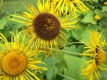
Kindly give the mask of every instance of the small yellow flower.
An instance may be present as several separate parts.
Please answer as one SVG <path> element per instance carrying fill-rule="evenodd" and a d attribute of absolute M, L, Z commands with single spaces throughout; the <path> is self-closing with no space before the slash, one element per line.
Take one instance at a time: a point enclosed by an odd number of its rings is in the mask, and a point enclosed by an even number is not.
<path fill-rule="evenodd" d="M 30 12 L 23 12 L 23 15 L 22 16 L 12 15 L 12 16 L 20 19 L 22 20 L 10 19 L 15 21 L 17 22 L 24 23 L 26 26 L 25 30 L 24 30 L 28 36 L 30 38 L 34 38 L 35 40 L 36 50 L 41 49 L 43 49 L 45 54 L 45 56 L 49 56 L 52 52 L 52 48 L 55 47 L 57 50 L 58 48 L 59 43 L 61 43 L 61 39 L 65 40 L 64 33 L 62 31 L 63 28 L 69 28 L 71 29 L 76 28 L 73 24 L 77 23 L 77 21 L 73 22 L 72 23 L 72 19 L 74 19 L 74 16 L 73 18 L 63 17 L 62 19 L 61 15 L 57 9 L 57 6 L 53 4 L 51 4 L 50 0 L 42 0 L 42 2 L 39 0 L 37 0 L 37 8 L 32 5 L 25 6 L 25 8 Z M 74 26 L 71 26 L 72 25 Z"/>
<path fill-rule="evenodd" d="M 35 54 L 34 52 L 36 52 L 32 49 L 31 42 L 32 44 L 32 40 L 26 41 L 26 45 L 25 42 L 25 36 L 23 36 L 23 39 L 20 34 L 14 35 L 12 32 L 13 36 L 11 39 L 11 42 L 8 42 L 6 38 L 5 38 L 3 34 L 0 33 L 0 39 L 4 41 L 4 44 L 1 44 L 0 42 L 0 46 L 2 49 L 0 51 L 0 80 L 40 80 L 33 71 L 35 70 L 40 72 L 40 70 L 47 70 L 47 68 L 38 66 L 36 65 L 40 63 L 41 64 L 46 64 L 44 63 L 40 60 L 38 60 L 34 58 Z"/>
<path fill-rule="evenodd" d="M 107 5 L 107 2 L 104 2 L 104 5 Z"/>
<path fill-rule="evenodd" d="M 95 19 L 98 20 L 102 19 L 101 18 L 101 16 L 99 15 L 95 15 Z"/>
<path fill-rule="evenodd" d="M 102 48 L 106 43 L 105 44 L 105 40 L 101 40 L 101 34 L 97 34 L 99 33 L 96 31 L 90 31 L 90 41 L 87 43 L 82 42 L 86 45 L 85 49 L 86 48 L 88 49 L 82 54 L 80 55 L 84 56 L 88 56 L 90 59 L 90 60 L 86 62 L 87 66 L 85 69 L 82 69 L 82 74 L 88 78 L 90 80 L 94 80 L 95 78 L 99 80 L 99 76 L 100 78 L 101 76 L 98 70 L 100 69 L 101 70 L 106 70 L 107 72 L 107 69 L 105 65 L 103 64 L 105 60 L 105 53 Z"/>

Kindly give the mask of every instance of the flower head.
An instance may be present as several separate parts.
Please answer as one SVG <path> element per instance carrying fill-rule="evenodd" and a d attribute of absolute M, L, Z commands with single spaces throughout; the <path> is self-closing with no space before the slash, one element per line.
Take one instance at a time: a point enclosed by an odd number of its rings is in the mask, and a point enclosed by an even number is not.
<path fill-rule="evenodd" d="M 104 5 L 107 5 L 107 2 L 104 2 Z"/>
<path fill-rule="evenodd" d="M 82 74 L 86 76 L 89 80 L 94 80 L 94 78 L 97 78 L 99 80 L 99 76 L 100 78 L 101 76 L 98 70 L 100 69 L 101 70 L 107 70 L 107 69 L 103 63 L 104 63 L 105 59 L 105 53 L 102 48 L 106 43 L 105 44 L 105 39 L 103 42 L 101 39 L 101 34 L 97 34 L 99 33 L 96 31 L 90 31 L 90 41 L 87 43 L 83 43 L 87 46 L 86 47 L 84 47 L 88 49 L 82 54 L 80 55 L 85 56 L 87 56 L 91 59 L 85 63 L 88 65 L 85 69 L 82 69 Z"/>
<path fill-rule="evenodd" d="M 25 6 L 29 12 L 23 12 L 23 15 L 21 16 L 11 15 L 14 17 L 23 19 L 26 21 L 21 20 L 20 22 L 20 20 L 10 19 L 12 20 L 26 24 L 26 29 L 24 30 L 28 36 L 28 37 L 36 39 L 35 40 L 35 44 L 37 49 L 36 49 L 37 51 L 39 47 L 40 48 L 44 49 L 45 55 L 45 56 L 49 56 L 51 54 L 52 50 L 51 50 L 53 46 L 57 47 L 55 48 L 58 49 L 58 44 L 60 40 L 59 39 L 61 38 L 65 40 L 64 35 L 64 34 L 61 30 L 61 28 L 75 28 L 75 26 L 70 26 L 76 23 L 78 21 L 72 22 L 72 19 L 74 19 L 74 17 L 69 19 L 68 17 L 61 17 L 60 13 L 57 9 L 57 6 L 53 4 L 51 4 L 50 0 L 42 0 L 42 2 L 39 1 L 41 0 L 37 0 L 37 6 L 38 8 L 35 7 L 31 5 Z"/>
<path fill-rule="evenodd" d="M 5 38 L 3 34 L 0 33 L 0 40 L 1 38 L 4 42 L 4 46 L 3 44 L 0 44 L 0 45 L 2 48 L 0 51 L 1 52 L 0 55 L 0 80 L 24 80 L 28 79 L 33 80 L 33 79 L 40 80 L 36 75 L 36 74 L 33 73 L 32 70 L 34 71 L 35 70 L 40 72 L 40 70 L 47 70 L 47 68 L 38 66 L 36 65 L 40 63 L 42 64 L 46 64 L 44 63 L 40 60 L 35 59 L 34 57 L 35 55 L 34 50 L 33 50 L 31 45 L 32 41 L 32 40 L 26 42 L 26 44 L 24 44 L 25 40 L 25 36 L 23 36 L 23 39 L 20 34 L 15 35 L 12 33 L 13 34 L 13 38 L 11 38 L 11 42 L 8 42 L 6 38 Z M 19 39 L 22 38 L 22 40 Z"/>
<path fill-rule="evenodd" d="M 95 15 L 95 19 L 98 20 L 102 19 L 101 18 L 101 16 L 99 15 Z"/>
<path fill-rule="evenodd" d="M 81 10 L 83 12 L 87 12 L 85 11 L 89 10 L 81 0 L 54 0 L 53 3 L 53 4 L 56 3 L 58 4 L 56 4 L 59 10 L 61 10 L 61 12 L 67 14 L 68 11 L 70 15 L 77 16 L 77 14 L 75 13 L 79 12 L 80 14 Z"/>

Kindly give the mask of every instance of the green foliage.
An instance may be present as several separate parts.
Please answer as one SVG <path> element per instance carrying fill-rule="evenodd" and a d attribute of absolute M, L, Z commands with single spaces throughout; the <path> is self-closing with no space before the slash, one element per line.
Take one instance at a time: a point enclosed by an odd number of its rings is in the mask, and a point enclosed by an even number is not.
<path fill-rule="evenodd" d="M 83 63 L 86 61 L 84 59 L 67 55 L 64 56 L 66 63 L 67 64 L 68 68 L 66 69 L 65 67 L 64 72 L 65 74 L 64 75 L 68 76 L 64 78 L 64 80 L 84 80 L 84 79 L 86 80 L 82 75 L 81 73 L 81 67 Z M 69 79 L 67 77 L 69 77 Z M 70 79 L 71 78 L 71 79 Z"/>
<path fill-rule="evenodd" d="M 4 18 L 0 20 L 0 29 L 3 29 L 6 24 L 5 16 Z"/>
<path fill-rule="evenodd" d="M 86 16 L 83 18 L 81 22 L 87 23 L 96 24 L 96 22 L 94 18 L 94 14 L 93 11 L 88 11 L 90 12 L 87 12 Z"/>
<path fill-rule="evenodd" d="M 3 0 L 0 0 L 0 7 L 3 6 Z"/>
<path fill-rule="evenodd" d="M 48 70 L 46 74 L 47 80 L 54 80 L 55 79 L 58 72 L 58 69 L 55 65 L 56 61 L 57 62 L 59 61 L 56 59 L 51 58 L 53 57 L 49 57 L 45 59 L 45 62 L 47 65 Z"/>

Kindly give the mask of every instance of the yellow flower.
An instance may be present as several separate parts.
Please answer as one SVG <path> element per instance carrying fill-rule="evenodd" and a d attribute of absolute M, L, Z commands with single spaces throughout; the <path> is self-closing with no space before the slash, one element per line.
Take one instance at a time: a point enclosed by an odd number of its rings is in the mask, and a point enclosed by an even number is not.
<path fill-rule="evenodd" d="M 101 19 L 100 15 L 95 15 L 95 19 L 97 20 Z"/>
<path fill-rule="evenodd" d="M 22 16 L 13 15 L 11 16 L 18 18 L 23 19 L 26 21 L 20 20 L 10 19 L 12 20 L 26 24 L 26 27 L 25 32 L 27 33 L 28 37 L 32 38 L 36 38 L 35 39 L 36 50 L 38 50 L 38 48 L 40 48 L 44 49 L 45 56 L 49 56 L 52 52 L 52 47 L 56 47 L 56 49 L 58 49 L 58 45 L 60 41 L 61 37 L 64 41 L 65 40 L 64 35 L 64 34 L 61 30 L 61 28 L 69 28 L 71 29 L 76 27 L 74 26 L 70 26 L 72 25 L 76 23 L 77 23 L 77 21 L 73 22 L 72 23 L 72 19 L 74 19 L 74 17 L 69 19 L 68 17 L 64 17 L 62 18 L 58 10 L 57 9 L 56 5 L 51 4 L 50 0 L 42 0 L 42 2 L 39 1 L 41 0 L 37 0 L 37 7 L 39 8 L 35 8 L 35 7 L 31 5 L 27 6 L 24 7 L 30 12 L 24 12 Z"/>
<path fill-rule="evenodd" d="M 58 3 L 56 4 L 58 8 L 61 12 L 62 13 L 68 14 L 67 13 L 68 11 L 70 15 L 77 16 L 77 14 L 75 13 L 79 12 L 80 14 L 81 10 L 83 12 L 87 12 L 85 11 L 89 10 L 81 0 L 54 0 L 53 3 L 53 4 Z"/>
<path fill-rule="evenodd" d="M 8 42 L 6 38 L 5 38 L 3 34 L 0 33 L 0 39 L 4 41 L 4 44 L 1 44 L 0 42 L 0 47 L 3 49 L 0 49 L 0 80 L 30 80 L 28 79 L 33 80 L 41 80 L 36 76 L 37 75 L 33 73 L 34 71 L 35 70 L 40 72 L 40 70 L 47 70 L 47 68 L 38 66 L 36 65 L 40 63 L 42 64 L 46 64 L 44 63 L 40 60 L 35 59 L 34 57 L 35 55 L 34 50 L 32 50 L 32 45 L 31 47 L 32 40 L 26 41 L 26 44 L 24 44 L 25 40 L 25 36 L 23 36 L 23 39 L 20 34 L 14 35 L 12 32 L 13 36 L 11 39 L 11 42 Z"/>
<path fill-rule="evenodd" d="M 87 56 L 91 59 L 85 63 L 88 65 L 85 69 L 82 69 L 82 74 L 86 76 L 89 80 L 94 80 L 96 78 L 99 80 L 99 76 L 100 78 L 101 76 L 98 70 L 100 69 L 101 70 L 106 70 L 107 72 L 107 69 L 103 63 L 104 63 L 105 59 L 105 53 L 102 48 L 106 43 L 105 44 L 105 40 L 101 40 L 101 34 L 97 34 L 99 33 L 96 31 L 90 31 L 90 41 L 87 43 L 83 43 L 87 46 L 86 47 L 84 47 L 88 49 L 82 54 L 80 55 L 84 56 Z"/>
<path fill-rule="evenodd" d="M 107 5 L 107 2 L 104 2 L 104 5 Z"/>

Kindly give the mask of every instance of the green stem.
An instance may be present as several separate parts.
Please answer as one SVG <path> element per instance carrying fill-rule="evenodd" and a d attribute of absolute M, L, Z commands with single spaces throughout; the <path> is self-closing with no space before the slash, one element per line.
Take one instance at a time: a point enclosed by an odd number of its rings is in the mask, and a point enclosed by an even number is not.
<path fill-rule="evenodd" d="M 55 49 L 45 48 L 47 49 L 58 52 L 62 52 L 75 55 L 80 56 L 81 56 L 81 53 L 74 52 L 62 50 Z M 42 47 L 41 49 L 43 49 Z"/>
<path fill-rule="evenodd" d="M 67 76 L 60 73 L 59 75 L 60 75 L 68 79 L 69 80 L 76 80 L 72 78 Z"/>
<path fill-rule="evenodd" d="M 72 52 L 63 50 L 57 50 L 59 52 L 70 53 L 68 54 L 79 55 L 79 57 L 81 53 Z M 56 49 L 51 49 L 55 51 Z"/>
<path fill-rule="evenodd" d="M 78 43 L 82 44 L 82 42 L 73 42 L 71 43 L 70 43 L 67 45 L 72 44 Z"/>

